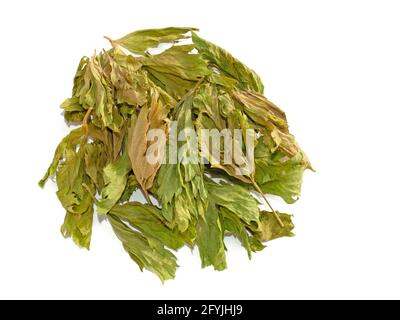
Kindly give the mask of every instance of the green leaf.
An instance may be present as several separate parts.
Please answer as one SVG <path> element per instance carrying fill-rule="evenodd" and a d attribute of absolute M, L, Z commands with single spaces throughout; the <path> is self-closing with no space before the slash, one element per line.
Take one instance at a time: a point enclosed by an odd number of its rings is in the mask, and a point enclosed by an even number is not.
<path fill-rule="evenodd" d="M 180 77 L 173 74 L 158 71 L 153 68 L 148 68 L 148 73 L 152 76 L 152 80 L 157 82 L 158 85 L 170 95 L 176 99 L 180 99 L 195 85 L 194 81 L 183 79 Z"/>
<path fill-rule="evenodd" d="M 264 87 L 260 78 L 254 71 L 250 69 L 223 49 L 201 38 L 194 32 L 192 32 L 192 39 L 196 48 L 203 57 L 209 62 L 210 66 L 218 68 L 218 70 L 226 75 L 235 79 L 238 81 L 238 87 L 243 90 L 250 90 L 263 93 Z"/>
<path fill-rule="evenodd" d="M 236 86 L 237 86 L 238 81 L 230 77 L 223 74 L 213 73 L 210 75 L 209 75 L 208 79 L 210 82 L 211 83 L 221 86 L 227 89 L 232 89 Z"/>
<path fill-rule="evenodd" d="M 218 92 L 216 86 L 208 84 L 203 84 L 199 89 L 197 94 L 194 99 L 193 104 L 194 108 L 197 108 L 199 113 L 203 113 L 207 115 L 214 123 L 214 127 L 219 130 L 222 130 L 226 128 L 226 124 L 225 120 L 221 114 L 219 109 Z"/>
<path fill-rule="evenodd" d="M 277 212 L 281 219 L 284 224 L 284 227 L 281 227 L 276 218 L 272 212 L 267 212 L 263 211 L 260 216 L 260 221 L 255 229 L 254 227 L 253 232 L 257 239 L 263 242 L 270 241 L 277 238 L 284 237 L 291 237 L 295 235 L 291 232 L 294 228 L 292 221 L 291 216 L 287 214 Z"/>
<path fill-rule="evenodd" d="M 93 206 L 88 206 L 87 211 L 81 214 L 76 214 L 68 212 L 66 213 L 64 222 L 61 228 L 61 232 L 64 237 L 67 238 L 71 237 L 75 244 L 83 248 L 89 249 L 91 240 L 92 229 L 93 215 Z"/>
<path fill-rule="evenodd" d="M 186 28 L 168 27 L 170 28 L 156 29 L 149 29 L 136 31 L 129 34 L 115 41 L 115 43 L 120 45 L 125 48 L 134 53 L 140 54 L 144 54 L 147 49 L 156 47 L 162 43 L 175 42 L 175 41 L 188 38 L 185 34 L 191 31 L 197 31 L 197 28 Z"/>
<path fill-rule="evenodd" d="M 82 145 L 77 152 L 75 149 L 67 148 L 65 151 L 65 156 L 62 163 L 59 164 L 56 174 L 56 180 L 58 188 L 57 195 L 59 200 L 67 212 L 65 218 L 64 223 L 60 229 L 64 237 L 71 237 L 74 242 L 79 246 L 89 249 L 92 229 L 93 213 L 93 195 L 95 192 L 95 187 L 91 179 L 85 174 L 85 144 Z"/>
<path fill-rule="evenodd" d="M 202 261 L 202 268 L 213 265 L 215 270 L 221 271 L 227 268 L 225 253 L 225 248 L 223 240 L 224 236 L 222 227 L 216 205 L 210 202 L 205 213 L 204 217 L 200 217 L 197 226 L 197 234 L 196 243 L 199 249 L 200 256 Z"/>
<path fill-rule="evenodd" d="M 196 28 L 171 28 L 139 30 L 114 41 L 110 39 L 112 48 L 81 59 L 73 80 L 72 95 L 60 105 L 67 125 L 81 125 L 65 136 L 57 147 L 52 162 L 39 185 L 43 187 L 49 178 L 54 178 L 58 188 L 57 196 L 66 213 L 61 230 L 64 237 L 71 238 L 78 246 L 90 249 L 94 209 L 95 204 L 99 214 L 104 214 L 129 255 L 142 270 L 147 269 L 158 275 L 162 281 L 173 278 L 177 267 L 176 257 L 168 250 L 177 250 L 183 246 L 198 247 L 203 267 L 212 266 L 218 271 L 226 268 L 224 236 L 233 236 L 239 240 L 250 258 L 252 253 L 264 249 L 263 241 L 292 235 L 293 224 L 289 215 L 276 212 L 260 212 L 258 199 L 253 196 L 254 191 L 277 195 L 292 204 L 299 196 L 304 170 L 312 168 L 308 159 L 289 130 L 285 113 L 263 95 L 264 86 L 256 73 L 223 49 L 201 38 L 195 32 Z M 148 204 L 129 201 L 139 186 Z M 164 49 L 160 44 L 166 44 L 167 49 L 154 54 L 152 48 Z M 166 137 L 161 136 L 154 129 L 162 130 Z"/>
<path fill-rule="evenodd" d="M 72 100 L 75 97 L 80 89 L 84 84 L 84 76 L 88 67 L 88 64 L 90 60 L 88 57 L 84 56 L 85 57 L 82 57 L 77 68 L 76 73 L 74 77 L 72 93 Z"/>
<path fill-rule="evenodd" d="M 71 97 L 73 98 L 69 98 L 64 101 L 60 106 L 64 111 L 69 112 L 83 112 L 85 111 L 79 102 L 79 98 L 75 96 Z"/>
<path fill-rule="evenodd" d="M 303 152 L 298 152 L 294 157 L 289 158 L 284 154 L 277 152 L 271 154 L 267 147 L 263 144 L 259 143 L 256 148 L 256 169 L 255 180 L 263 192 L 279 196 L 285 200 L 289 204 L 294 203 L 300 195 L 301 191 L 302 179 L 304 171 L 311 167 L 306 156 L 305 156 Z"/>
<path fill-rule="evenodd" d="M 60 162 L 64 157 L 65 153 L 67 149 L 71 150 L 75 148 L 79 142 L 83 135 L 82 128 L 78 128 L 71 131 L 60 143 L 57 147 L 54 155 L 53 160 L 45 174 L 43 178 L 40 180 L 39 185 L 43 187 L 48 179 L 54 176 Z"/>
<path fill-rule="evenodd" d="M 108 217 L 114 231 L 122 243 L 124 248 L 132 259 L 136 262 L 141 270 L 146 269 L 156 274 L 160 278 L 162 282 L 169 279 L 174 279 L 177 267 L 176 258 L 171 252 L 164 248 L 164 247 L 160 241 L 151 237 L 145 236 L 136 231 L 133 230 L 123 223 L 117 216 L 110 214 Z"/>
<path fill-rule="evenodd" d="M 182 188 L 178 174 L 177 165 L 167 164 L 163 164 L 160 168 L 157 178 L 157 187 L 155 192 L 162 204 L 162 213 L 165 219 L 170 222 L 174 220 L 173 204 L 175 196 L 178 197 L 182 192 Z"/>
<path fill-rule="evenodd" d="M 211 73 L 206 63 L 199 54 L 191 54 L 179 51 L 175 52 L 171 50 L 167 50 L 160 54 L 143 58 L 141 61 L 146 68 L 151 72 L 161 74 L 171 75 L 189 81 L 197 81 Z"/>
<path fill-rule="evenodd" d="M 233 99 L 231 98 L 229 94 L 225 93 L 220 93 L 218 97 L 218 104 L 220 112 L 221 115 L 226 118 L 230 116 L 235 110 L 235 107 Z"/>
<path fill-rule="evenodd" d="M 259 240 L 252 238 L 252 237 L 247 229 L 247 224 L 242 221 L 236 214 L 229 210 L 221 206 L 220 210 L 220 214 L 223 228 L 228 235 L 232 235 L 236 237 L 240 241 L 242 245 L 247 251 L 250 260 L 252 252 L 259 251 L 265 248 Z"/>
<path fill-rule="evenodd" d="M 206 198 L 206 193 L 201 172 L 195 172 L 195 169 L 188 171 L 196 173 L 187 182 L 185 179 L 188 175 L 180 171 L 184 169 L 177 165 L 169 164 L 163 164 L 160 169 L 157 180 L 157 187 L 155 192 L 162 205 L 162 214 L 165 219 L 173 225 L 176 225 L 181 232 L 185 232 L 190 226 L 199 216 L 204 214 L 205 206 L 204 202 Z M 186 165 L 182 165 L 184 168 Z"/>
<path fill-rule="evenodd" d="M 132 173 L 128 178 L 127 180 L 126 187 L 120 199 L 120 203 L 128 202 L 134 192 L 138 189 L 139 185 L 134 175 Z"/>
<path fill-rule="evenodd" d="M 70 125 L 81 124 L 84 119 L 86 112 L 74 111 L 65 111 L 64 114 L 64 118 L 66 122 Z"/>
<path fill-rule="evenodd" d="M 114 49 L 110 54 L 105 54 L 103 70 L 108 79 L 114 87 L 115 91 L 114 92 L 115 99 L 118 104 L 126 103 L 133 106 L 143 106 L 147 101 L 147 91 L 149 88 L 147 77 L 140 70 L 141 66 L 142 66 L 139 60 L 131 56 L 126 55 L 118 49 Z"/>
<path fill-rule="evenodd" d="M 196 153 L 198 147 L 196 142 L 195 146 L 189 136 L 184 135 L 182 141 L 177 142 L 177 150 L 182 151 L 184 146 L 186 151 L 181 153 L 177 158 L 177 164 L 162 164 L 157 180 L 157 188 L 156 193 L 162 204 L 162 211 L 165 218 L 178 226 L 178 229 L 182 232 L 186 231 L 192 222 L 196 220 L 199 216 L 204 215 L 207 196 L 207 192 L 204 185 L 203 177 L 204 169 L 201 164 L 188 161 L 183 161 L 185 153 L 188 159 L 199 156 Z M 177 132 L 181 132 L 186 129 L 193 129 L 192 116 L 192 110 L 193 98 L 190 94 L 176 109 Z"/>
<path fill-rule="evenodd" d="M 108 154 L 104 151 L 105 147 L 102 142 L 95 142 L 93 143 L 84 145 L 84 149 L 85 171 L 87 175 L 88 175 L 95 185 L 97 190 L 100 191 L 104 188 L 104 182 L 103 171 L 109 160 Z"/>
<path fill-rule="evenodd" d="M 105 74 L 103 69 L 99 62 L 99 58 L 95 57 L 88 63 L 88 67 L 85 70 L 82 84 L 76 94 L 79 98 L 79 102 L 85 110 L 93 110 L 94 118 L 92 122 L 101 128 L 107 127 L 114 131 L 119 131 L 123 123 L 123 119 L 115 105 L 113 99 L 113 89 L 110 85 L 104 74 Z"/>
<path fill-rule="evenodd" d="M 169 228 L 166 221 L 163 219 L 161 210 L 154 206 L 150 205 L 142 204 L 138 202 L 131 202 L 123 205 L 116 206 L 111 210 L 111 214 L 118 216 L 122 220 L 126 221 L 133 227 L 141 231 L 145 235 L 160 240 L 162 243 L 175 250 L 181 248 L 185 243 L 184 239 L 178 230 Z"/>
<path fill-rule="evenodd" d="M 247 189 L 238 185 L 230 184 L 222 181 L 218 184 L 210 180 L 206 180 L 206 187 L 208 191 L 209 197 L 216 205 L 223 207 L 231 211 L 241 219 L 248 224 L 255 221 L 259 221 L 259 211 L 258 207 L 259 205 L 258 201 L 253 197 Z"/>
<path fill-rule="evenodd" d="M 196 120 L 196 126 L 198 134 L 202 143 L 202 155 L 210 164 L 212 168 L 217 168 L 223 170 L 229 175 L 245 183 L 252 183 L 255 168 L 253 156 L 254 148 L 248 144 L 246 146 L 246 139 L 255 139 L 253 130 L 246 131 L 251 128 L 246 116 L 240 110 L 236 109 L 232 98 L 228 95 L 224 93 L 218 97 L 214 86 L 205 85 L 200 87 L 199 92 L 194 101 L 194 106 L 198 116 Z M 234 134 L 237 129 L 241 130 L 242 134 Z M 203 136 L 203 129 L 206 129 L 207 136 Z M 230 148 L 227 148 L 226 142 L 230 144 Z M 209 137 L 216 133 L 212 139 Z M 203 143 L 208 141 L 208 146 Z M 229 161 L 225 162 L 225 156 Z M 215 137 L 218 141 L 214 141 Z M 219 146 L 215 144 L 219 142 Z"/>
<path fill-rule="evenodd" d="M 104 178 L 105 186 L 101 192 L 101 199 L 98 201 L 97 206 L 98 213 L 103 214 L 108 213 L 113 206 L 119 201 L 126 187 L 128 178 L 128 174 L 131 170 L 131 163 L 126 149 L 122 154 L 120 158 L 115 161 L 104 168 Z"/>

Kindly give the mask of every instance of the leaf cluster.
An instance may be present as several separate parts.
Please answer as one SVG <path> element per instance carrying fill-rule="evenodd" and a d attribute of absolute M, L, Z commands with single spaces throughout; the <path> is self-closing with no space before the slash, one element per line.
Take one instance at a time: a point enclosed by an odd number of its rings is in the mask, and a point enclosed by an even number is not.
<path fill-rule="evenodd" d="M 240 240 L 250 259 L 253 252 L 262 250 L 266 241 L 285 236 L 292 236 L 293 225 L 291 216 L 274 210 L 265 211 L 259 208 L 266 199 L 265 194 L 277 195 L 288 203 L 293 203 L 299 197 L 304 169 L 311 169 L 309 161 L 289 131 L 285 113 L 263 95 L 264 87 L 259 76 L 225 50 L 199 37 L 195 28 L 170 28 L 135 31 L 117 40 L 110 40 L 112 48 L 80 60 L 73 84 L 72 95 L 61 104 L 65 121 L 75 127 L 58 145 L 53 160 L 40 183 L 43 187 L 48 178 L 55 178 L 58 188 L 57 195 L 66 213 L 61 233 L 70 238 L 79 246 L 89 250 L 94 212 L 105 216 L 128 254 L 140 268 L 152 271 L 163 281 L 174 277 L 177 267 L 177 260 L 173 252 L 183 246 L 198 247 L 203 267 L 212 266 L 218 271 L 227 268 L 225 237 L 232 236 Z M 149 130 L 157 128 L 169 133 L 171 121 L 176 121 L 179 130 L 193 129 L 200 133 L 201 129 L 218 130 L 253 129 L 255 146 L 250 172 L 241 172 L 244 159 L 228 164 L 220 164 L 211 157 L 204 163 L 185 163 L 179 157 L 176 164 L 162 163 L 162 149 L 158 150 L 161 158 L 154 164 L 147 163 L 145 156 L 150 146 L 148 140 Z M 129 200 L 137 189 L 144 193 L 147 203 L 141 203 Z M 168 44 L 169 48 L 158 54 L 150 54 L 149 50 L 161 44 Z M 246 136 L 240 136 L 238 141 L 246 146 Z M 167 141 L 167 150 L 172 142 Z"/>

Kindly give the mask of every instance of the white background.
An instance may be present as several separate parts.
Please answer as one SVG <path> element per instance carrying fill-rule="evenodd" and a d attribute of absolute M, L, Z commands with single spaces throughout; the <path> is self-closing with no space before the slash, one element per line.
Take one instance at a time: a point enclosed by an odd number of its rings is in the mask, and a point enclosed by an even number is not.
<path fill-rule="evenodd" d="M 211 299 L 348 298 L 400 298 L 399 122 L 400 108 L 400 9 L 398 1 L 172 1 L 21 1 L 0 1 L 0 129 L 1 145 L 0 168 L 0 298 L 101 298 L 164 299 L 185 298 Z M 264 81 L 267 96 L 286 111 L 292 130 L 312 161 L 317 173 L 306 172 L 301 200 L 289 208 L 281 202 L 275 202 L 276 207 L 295 213 L 296 237 L 272 242 L 250 262 L 236 241 L 228 241 L 228 270 L 221 272 L 201 268 L 198 253 L 183 248 L 178 254 L 180 267 L 176 279 L 163 285 L 151 272 L 141 273 L 125 253 L 107 223 L 94 223 L 91 252 L 80 250 L 69 240 L 64 240 L 58 230 L 65 214 L 55 195 L 56 187 L 50 182 L 44 191 L 36 185 L 50 161 L 57 143 L 68 131 L 60 114 L 59 104 L 70 94 L 74 72 L 81 56 L 109 46 L 103 35 L 117 38 L 137 29 L 171 26 L 198 26 L 201 36 L 224 47 L 259 73 Z"/>

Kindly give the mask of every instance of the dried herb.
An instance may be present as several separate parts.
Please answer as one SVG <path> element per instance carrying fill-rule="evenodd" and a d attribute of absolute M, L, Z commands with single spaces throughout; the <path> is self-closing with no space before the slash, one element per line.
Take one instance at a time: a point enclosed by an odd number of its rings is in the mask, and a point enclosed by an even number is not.
<path fill-rule="evenodd" d="M 52 162 L 40 183 L 43 188 L 47 180 L 54 177 L 58 187 L 57 195 L 66 212 L 61 231 L 64 237 L 70 237 L 79 246 L 89 249 L 94 211 L 106 217 L 124 248 L 140 268 L 152 271 L 163 281 L 175 277 L 177 263 L 173 251 L 187 245 L 191 247 L 198 246 L 203 267 L 212 266 L 218 271 L 227 268 L 224 239 L 227 235 L 237 237 L 249 255 L 264 248 L 263 242 L 292 235 L 293 225 L 291 216 L 274 210 L 270 205 L 265 194 L 277 195 L 290 204 L 299 198 L 303 172 L 307 169 L 312 169 L 308 159 L 289 131 L 285 112 L 263 96 L 263 85 L 259 76 L 225 50 L 199 37 L 195 28 L 171 28 L 135 31 L 117 40 L 110 40 L 112 48 L 90 57 L 82 57 L 73 82 L 72 96 L 60 104 L 67 124 L 77 126 L 58 145 Z M 131 201 L 132 196 L 138 188 L 144 193 L 147 204 Z M 149 49 L 168 43 L 170 47 L 159 54 L 150 54 Z M 262 204 L 269 206 L 269 211 L 263 211 Z"/>

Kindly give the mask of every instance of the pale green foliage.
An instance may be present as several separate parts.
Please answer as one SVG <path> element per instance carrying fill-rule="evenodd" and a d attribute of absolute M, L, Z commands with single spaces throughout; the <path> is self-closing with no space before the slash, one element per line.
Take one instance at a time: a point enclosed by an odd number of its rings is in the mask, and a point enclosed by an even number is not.
<path fill-rule="evenodd" d="M 126 225 L 117 217 L 112 214 L 109 216 L 109 220 L 117 236 L 122 243 L 124 248 L 132 259 L 136 262 L 141 270 L 145 268 L 157 274 L 162 281 L 174 278 L 177 266 L 176 257 L 163 246 L 162 242 L 152 237 L 148 237 L 132 229 Z"/>
<path fill-rule="evenodd" d="M 105 214 L 113 207 L 117 204 L 121 197 L 126 187 L 128 179 L 128 175 L 131 170 L 131 163 L 130 163 L 127 151 L 124 151 L 120 158 L 115 161 L 104 168 L 104 178 L 105 186 L 101 192 L 101 198 L 97 204 L 97 212 Z"/>
<path fill-rule="evenodd" d="M 66 212 L 61 231 L 65 237 L 70 237 L 79 246 L 88 249 L 90 245 L 94 212 L 105 215 L 125 250 L 141 269 L 152 271 L 163 281 L 174 278 L 178 263 L 171 250 L 177 250 L 185 245 L 198 247 L 203 267 L 212 266 L 218 271 L 227 268 L 225 236 L 234 236 L 239 240 L 250 258 L 252 253 L 264 249 L 263 242 L 292 235 L 293 224 L 290 215 L 260 210 L 261 201 L 254 197 L 255 191 L 277 195 L 292 204 L 299 196 L 304 169 L 312 169 L 309 161 L 289 131 L 286 116 L 282 110 L 263 96 L 264 87 L 258 75 L 223 49 L 199 37 L 193 28 L 171 28 L 135 31 L 115 41 L 110 39 L 113 48 L 81 59 L 74 78 L 72 96 L 61 104 L 66 123 L 77 126 L 58 145 L 52 162 L 40 183 L 42 187 L 49 178 L 55 178 L 58 188 L 57 195 Z M 152 129 L 160 129 L 167 134 L 170 130 L 172 121 L 176 121 L 178 133 L 189 129 L 196 130 L 198 137 L 202 129 L 225 131 L 232 134 L 235 129 L 255 129 L 255 136 L 235 136 L 235 144 L 244 149 L 250 138 L 255 142 L 254 159 L 248 160 L 244 155 L 230 163 L 220 163 L 213 155 L 200 153 L 198 142 L 177 156 L 175 164 L 162 163 L 161 147 L 154 148 L 147 139 Z M 131 202 L 131 196 L 140 187 L 148 203 Z M 193 142 L 189 134 L 177 141 L 176 150 L 181 150 Z M 149 49 L 165 43 L 170 45 L 168 49 L 158 54 L 150 54 Z M 203 156 L 207 161 L 199 163 L 184 162 L 183 154 L 190 157 Z M 157 161 L 150 164 L 146 159 L 148 150 L 156 151 Z M 217 152 L 222 160 L 226 151 L 222 145 L 226 142 L 220 137 L 221 146 Z M 173 146 L 172 140 L 166 140 L 167 157 Z M 242 164 L 250 165 L 251 170 L 244 171 Z M 179 43 L 184 39 L 191 39 L 193 43 Z"/>
<path fill-rule="evenodd" d="M 118 44 L 124 47 L 134 53 L 141 54 L 145 53 L 149 48 L 153 48 L 157 46 L 162 43 L 167 43 L 174 42 L 178 40 L 188 38 L 185 34 L 191 31 L 195 31 L 198 29 L 192 28 L 186 28 L 168 27 L 170 28 L 158 29 L 153 29 L 141 30 L 133 32 L 115 41 Z"/>

